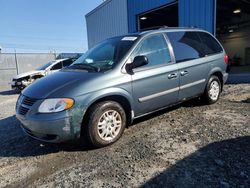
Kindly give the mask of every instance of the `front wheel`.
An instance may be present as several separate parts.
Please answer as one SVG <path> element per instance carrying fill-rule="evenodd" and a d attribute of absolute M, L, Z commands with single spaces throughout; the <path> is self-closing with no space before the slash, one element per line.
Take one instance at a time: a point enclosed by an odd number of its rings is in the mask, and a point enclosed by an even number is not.
<path fill-rule="evenodd" d="M 89 140 L 93 145 L 97 147 L 101 147 L 109 145 L 117 141 L 121 136 L 126 126 L 126 115 L 124 110 L 120 104 L 116 102 L 112 101 L 107 101 L 96 104 L 92 107 L 89 114 L 89 118 L 87 131 Z"/>
<path fill-rule="evenodd" d="M 20 94 L 21 93 L 23 89 L 18 86 L 18 88 L 17 86 L 14 90 L 15 93 Z"/>
<path fill-rule="evenodd" d="M 221 91 L 221 83 L 218 77 L 216 76 L 211 76 L 206 87 L 203 97 L 208 104 L 213 104 L 217 102 L 219 98 Z"/>

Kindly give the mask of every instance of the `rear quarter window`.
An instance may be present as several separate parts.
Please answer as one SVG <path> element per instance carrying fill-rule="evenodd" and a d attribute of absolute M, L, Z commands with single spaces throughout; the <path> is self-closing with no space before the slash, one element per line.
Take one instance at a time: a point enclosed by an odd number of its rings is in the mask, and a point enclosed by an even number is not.
<path fill-rule="evenodd" d="M 202 48 L 205 54 L 205 55 L 209 55 L 216 54 L 223 52 L 223 50 L 219 43 L 215 40 L 216 39 L 209 34 L 204 32 L 197 32 L 197 33 L 199 36 L 202 42 Z"/>

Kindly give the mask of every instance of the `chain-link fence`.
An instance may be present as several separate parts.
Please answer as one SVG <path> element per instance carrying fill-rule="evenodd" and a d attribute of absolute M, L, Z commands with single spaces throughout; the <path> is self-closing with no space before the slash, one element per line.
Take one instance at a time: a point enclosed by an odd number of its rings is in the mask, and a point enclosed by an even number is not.
<path fill-rule="evenodd" d="M 0 53 L 0 91 L 11 89 L 9 84 L 14 76 L 21 73 L 36 69 L 37 68 L 52 60 L 56 59 L 56 54 L 50 53 L 15 53 Z"/>

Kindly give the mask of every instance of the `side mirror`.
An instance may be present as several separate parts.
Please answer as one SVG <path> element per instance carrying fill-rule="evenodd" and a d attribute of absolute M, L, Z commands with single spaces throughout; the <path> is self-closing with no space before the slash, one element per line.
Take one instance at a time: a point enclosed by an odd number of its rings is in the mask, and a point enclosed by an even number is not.
<path fill-rule="evenodd" d="M 130 72 L 131 73 L 133 69 L 143 66 L 148 64 L 148 58 L 145 56 L 136 56 L 133 61 L 132 63 L 128 64 L 126 64 L 126 68 L 127 72 Z"/>

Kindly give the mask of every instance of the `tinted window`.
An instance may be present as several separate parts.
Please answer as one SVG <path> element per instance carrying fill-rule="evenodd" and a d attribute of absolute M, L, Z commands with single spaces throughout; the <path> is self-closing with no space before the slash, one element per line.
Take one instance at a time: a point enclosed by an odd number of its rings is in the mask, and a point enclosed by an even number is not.
<path fill-rule="evenodd" d="M 59 63 L 58 63 L 51 68 L 51 70 L 57 70 L 62 69 L 62 62 L 61 62 Z"/>
<path fill-rule="evenodd" d="M 70 66 L 73 62 L 73 60 L 72 59 L 68 59 L 68 60 L 63 61 L 63 67 L 65 67 Z"/>
<path fill-rule="evenodd" d="M 38 70 L 44 70 L 49 67 L 49 66 L 55 62 L 56 61 L 52 61 L 48 63 L 37 69 Z"/>
<path fill-rule="evenodd" d="M 142 41 L 133 53 L 132 58 L 143 55 L 147 57 L 149 62 L 149 64 L 145 66 L 151 66 L 158 65 L 171 62 L 171 58 L 170 55 L 165 39 L 163 35 L 155 35 L 147 38 Z"/>
<path fill-rule="evenodd" d="M 196 59 L 202 57 L 204 57 L 204 53 L 201 47 L 202 46 L 201 41 L 197 33 L 195 32 L 171 32 L 166 34 L 168 35 L 168 36 L 173 48 L 175 54 L 176 62 L 181 62 Z"/>
<path fill-rule="evenodd" d="M 198 36 L 199 35 L 202 42 L 202 47 L 204 51 L 205 55 L 209 55 L 219 53 L 223 51 L 223 50 L 219 44 L 210 34 L 202 32 L 198 32 Z"/>

